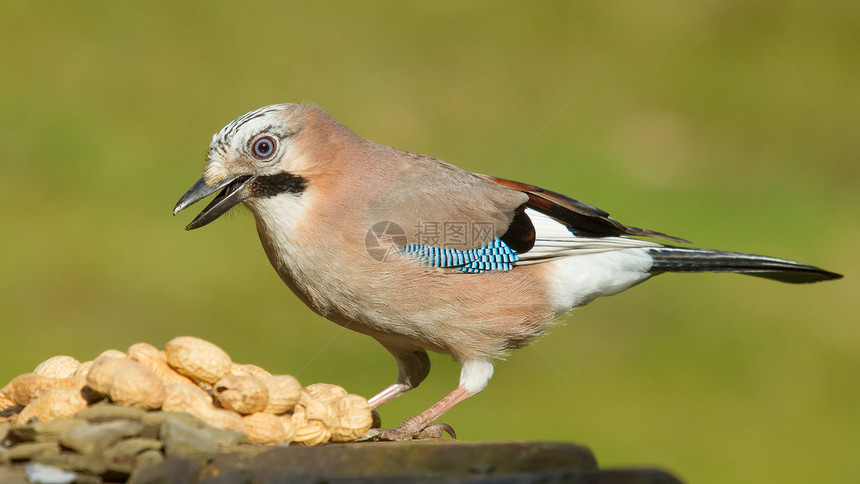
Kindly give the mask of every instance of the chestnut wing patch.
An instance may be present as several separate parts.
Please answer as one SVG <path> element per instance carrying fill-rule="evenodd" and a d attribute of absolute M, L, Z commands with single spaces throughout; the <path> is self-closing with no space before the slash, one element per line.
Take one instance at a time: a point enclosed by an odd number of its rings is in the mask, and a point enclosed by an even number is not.
<path fill-rule="evenodd" d="M 651 230 L 625 225 L 610 217 L 608 213 L 587 203 L 536 186 L 486 175 L 477 174 L 482 178 L 502 186 L 523 192 L 529 196 L 525 206 L 550 217 L 569 228 L 575 235 L 585 237 L 639 236 L 660 238 L 680 243 L 690 243 L 687 240 Z M 529 233 L 524 220 L 515 218 L 508 233 Z"/>

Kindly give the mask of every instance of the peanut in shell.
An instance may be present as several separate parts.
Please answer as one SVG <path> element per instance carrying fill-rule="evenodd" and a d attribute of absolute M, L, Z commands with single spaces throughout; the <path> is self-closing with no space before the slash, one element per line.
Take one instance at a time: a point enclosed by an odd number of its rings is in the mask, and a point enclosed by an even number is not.
<path fill-rule="evenodd" d="M 66 378 L 72 376 L 80 364 L 78 360 L 71 356 L 59 355 L 50 358 L 42 362 L 34 369 L 33 374 L 58 378 Z"/>
<path fill-rule="evenodd" d="M 83 395 L 81 389 L 70 387 L 62 387 L 49 390 L 31 401 L 18 415 L 18 424 L 25 424 L 35 417 L 41 422 L 46 422 L 70 418 L 88 406 L 88 401 Z"/>
<path fill-rule="evenodd" d="M 214 384 L 212 390 L 213 396 L 223 408 L 234 411 L 242 415 L 248 415 L 263 411 L 266 407 L 269 395 L 266 385 L 257 378 L 246 376 L 226 375 Z"/>
<path fill-rule="evenodd" d="M 128 348 L 128 357 L 132 360 L 140 363 L 148 368 L 166 384 L 171 383 L 177 383 L 194 384 L 193 380 L 179 373 L 168 365 L 165 354 L 154 346 L 147 343 L 135 343 Z"/>
<path fill-rule="evenodd" d="M 188 336 L 182 336 L 169 341 L 165 346 L 165 354 L 168 364 L 180 373 L 194 380 L 213 384 L 228 373 L 232 365 L 231 358 L 223 349 L 212 343 L 199 338 Z"/>
<path fill-rule="evenodd" d="M 291 410 L 299 401 L 302 395 L 302 390 L 300 382 L 294 377 L 290 375 L 274 375 L 262 380 L 268 391 L 268 399 L 266 407 L 263 411 L 274 414 L 282 414 Z"/>
<path fill-rule="evenodd" d="M 78 377 L 66 378 L 56 378 L 29 373 L 18 376 L 9 383 L 6 388 L 6 396 L 18 405 L 25 406 L 29 404 L 31 400 L 52 389 L 66 387 L 80 389 L 87 385 L 86 379 Z"/>
<path fill-rule="evenodd" d="M 148 410 L 160 408 L 165 397 L 165 388 L 163 383 L 150 369 L 139 363 L 127 358 L 116 358 L 108 356 L 102 356 L 96 360 L 87 375 L 87 384 L 97 394 L 108 397 L 114 402 L 120 405 L 141 408 Z"/>
<path fill-rule="evenodd" d="M 332 441 L 337 442 L 348 442 L 356 440 L 364 436 L 371 427 L 373 422 L 372 412 L 368 402 L 364 397 L 353 394 L 348 394 L 335 403 L 335 412 L 336 416 L 331 426 L 332 432 Z"/>
<path fill-rule="evenodd" d="M 327 443 L 331 437 L 331 430 L 320 420 L 312 420 L 307 418 L 305 408 L 302 404 L 298 404 L 294 407 L 291 419 L 295 429 L 295 434 L 293 441 L 295 444 L 303 446 L 313 446 Z"/>
<path fill-rule="evenodd" d="M 287 434 L 280 417 L 269 413 L 260 412 L 247 415 L 242 418 L 245 428 L 245 433 L 248 438 L 248 443 L 253 444 L 271 445 L 283 442 L 287 442 Z"/>

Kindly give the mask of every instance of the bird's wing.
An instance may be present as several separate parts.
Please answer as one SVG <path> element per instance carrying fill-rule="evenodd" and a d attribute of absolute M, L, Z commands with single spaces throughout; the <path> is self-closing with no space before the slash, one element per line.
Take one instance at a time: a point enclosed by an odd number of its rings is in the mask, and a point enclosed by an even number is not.
<path fill-rule="evenodd" d="M 369 169 L 385 169 L 376 179 L 383 179 L 381 183 L 367 184 L 365 189 L 374 191 L 368 198 L 368 206 L 360 212 L 374 218 L 363 221 L 364 225 L 370 226 L 383 220 L 394 222 L 405 232 L 405 243 L 431 246 L 443 249 L 469 250 L 479 248 L 503 236 L 512 227 L 518 209 L 528 201 L 528 194 L 507 188 L 452 165 L 427 156 L 396 150 L 395 154 L 383 152 Z M 394 150 L 380 145 L 380 150 Z"/>
<path fill-rule="evenodd" d="M 539 187 L 519 182 L 479 174 L 480 177 L 499 185 L 525 193 L 528 197 L 527 207 L 550 217 L 572 230 L 576 235 L 586 237 L 604 237 L 630 235 L 661 238 L 675 242 L 684 243 L 690 243 L 686 240 L 659 232 L 625 225 L 610 217 L 608 213 L 587 203 L 566 196 L 559 193 L 543 189 Z"/>
<path fill-rule="evenodd" d="M 483 272 L 489 270 L 508 270 L 515 265 L 541 262 L 574 254 L 634 247 L 653 247 L 661 244 L 625 237 L 630 235 L 656 237 L 682 242 L 686 241 L 657 232 L 624 225 L 609 217 L 607 213 L 586 203 L 527 184 L 471 173 L 454 166 L 426 156 L 397 150 L 398 163 L 386 166 L 386 182 L 370 201 L 369 209 L 362 212 L 375 216 L 371 224 L 383 220 L 393 222 L 405 232 L 396 244 L 405 253 L 432 267 L 456 268 L 463 272 Z M 390 151 L 387 157 L 377 158 L 384 161 L 392 159 Z M 412 192 L 403 187 L 416 187 Z"/>
<path fill-rule="evenodd" d="M 566 225 L 551 217 L 531 208 L 525 208 L 525 214 L 529 217 L 535 232 L 534 243 L 530 249 L 518 252 L 518 259 L 516 265 L 532 264 L 574 255 L 641 247 L 662 247 L 662 244 L 656 242 L 623 236 L 606 236 L 602 237 L 584 236 L 578 236 Z"/>
<path fill-rule="evenodd" d="M 654 231 L 625 225 L 611 218 L 607 212 L 581 201 L 531 185 L 484 175 L 478 175 L 489 181 L 528 194 L 528 201 L 518 209 L 508 232 L 500 238 L 516 250 L 518 255 L 517 265 L 536 263 L 572 255 L 639 247 L 660 247 L 660 243 L 628 237 L 633 236 L 656 237 L 687 244 L 686 240 Z"/>

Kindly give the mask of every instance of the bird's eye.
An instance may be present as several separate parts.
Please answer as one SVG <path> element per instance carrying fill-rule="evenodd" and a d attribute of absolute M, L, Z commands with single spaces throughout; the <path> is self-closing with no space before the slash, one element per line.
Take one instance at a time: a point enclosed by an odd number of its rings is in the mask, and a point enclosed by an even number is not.
<path fill-rule="evenodd" d="M 273 155 L 275 151 L 276 143 L 275 139 L 269 136 L 264 136 L 255 141 L 252 147 L 254 155 L 261 159 L 268 159 Z"/>

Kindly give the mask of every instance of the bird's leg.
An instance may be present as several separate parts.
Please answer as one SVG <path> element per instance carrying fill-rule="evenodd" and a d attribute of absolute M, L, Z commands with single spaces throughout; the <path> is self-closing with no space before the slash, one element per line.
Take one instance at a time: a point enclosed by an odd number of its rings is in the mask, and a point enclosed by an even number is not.
<path fill-rule="evenodd" d="M 375 409 L 379 406 L 399 396 L 412 388 L 412 387 L 402 383 L 396 383 L 389 386 L 368 400 L 371 410 Z"/>
<path fill-rule="evenodd" d="M 389 386 L 376 395 L 369 399 L 370 408 L 374 409 L 383 404 L 418 386 L 426 377 L 430 370 L 430 360 L 425 350 L 415 346 L 406 346 L 386 341 L 378 340 L 394 356 L 398 367 L 398 377 L 397 382 Z"/>
<path fill-rule="evenodd" d="M 491 362 L 486 360 L 471 360 L 463 363 L 460 378 L 460 385 L 453 391 L 437 403 L 422 413 L 403 422 L 400 427 L 393 429 L 380 429 L 377 439 L 395 441 L 429 437 L 436 438 L 441 437 L 443 432 L 447 432 L 455 439 L 456 435 L 451 427 L 445 424 L 428 425 L 456 405 L 483 390 L 486 386 L 493 373 L 493 366 Z"/>
<path fill-rule="evenodd" d="M 443 432 L 447 432 L 455 439 L 456 435 L 451 427 L 446 424 L 427 425 L 459 403 L 474 395 L 463 387 L 459 387 L 431 407 L 420 414 L 404 421 L 399 428 L 391 429 L 380 429 L 378 440 L 398 441 L 426 437 L 438 438 L 442 436 Z"/>

